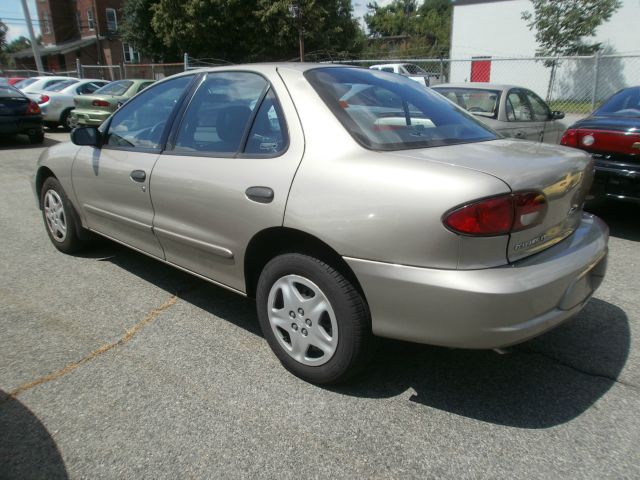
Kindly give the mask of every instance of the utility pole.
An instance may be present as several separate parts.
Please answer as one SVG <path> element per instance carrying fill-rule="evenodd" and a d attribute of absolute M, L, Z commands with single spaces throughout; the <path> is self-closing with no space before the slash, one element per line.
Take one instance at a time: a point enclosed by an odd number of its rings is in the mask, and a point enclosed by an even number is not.
<path fill-rule="evenodd" d="M 297 2 L 289 6 L 289 11 L 292 16 L 296 18 L 298 30 L 299 50 L 300 62 L 304 62 L 304 37 L 303 16 L 303 12 L 302 8 L 298 2 Z"/>
<path fill-rule="evenodd" d="M 27 26 L 34 58 L 38 72 L 41 75 L 44 71 L 41 58 L 39 54 L 39 48 L 35 37 L 32 23 L 26 0 L 21 0 L 23 10 Z"/>

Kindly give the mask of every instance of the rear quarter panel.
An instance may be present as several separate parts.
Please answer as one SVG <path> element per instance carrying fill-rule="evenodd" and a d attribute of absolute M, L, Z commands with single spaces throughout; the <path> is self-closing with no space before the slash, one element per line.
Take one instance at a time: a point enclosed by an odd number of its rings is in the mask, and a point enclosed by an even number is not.
<path fill-rule="evenodd" d="M 505 183 L 494 177 L 479 172 L 423 160 L 367 150 L 356 143 L 318 96 L 300 72 L 284 69 L 279 70 L 293 96 L 305 134 L 305 154 L 291 188 L 284 222 L 285 226 L 305 231 L 323 240 L 343 256 L 409 265 L 457 269 L 462 238 L 443 227 L 441 217 L 446 211 L 469 200 L 511 191 Z M 504 263 L 506 240 L 499 245 Z"/>

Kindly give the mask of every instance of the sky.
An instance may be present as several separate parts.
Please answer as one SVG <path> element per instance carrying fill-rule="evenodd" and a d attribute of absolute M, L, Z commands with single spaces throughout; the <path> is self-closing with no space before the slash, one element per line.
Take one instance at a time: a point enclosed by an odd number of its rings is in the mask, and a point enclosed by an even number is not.
<path fill-rule="evenodd" d="M 22 5 L 20 0 L 8 0 L 0 3 L 0 17 L 9 28 L 7 35 L 7 40 L 11 41 L 20 36 L 28 37 L 28 32 L 22 9 Z M 366 4 L 373 0 L 351 0 L 352 2 L 355 17 L 361 19 L 366 12 Z M 27 0 L 33 23 L 36 37 L 40 33 L 40 29 L 35 4 L 36 0 Z M 389 4 L 392 0 L 377 0 L 380 6 Z"/>

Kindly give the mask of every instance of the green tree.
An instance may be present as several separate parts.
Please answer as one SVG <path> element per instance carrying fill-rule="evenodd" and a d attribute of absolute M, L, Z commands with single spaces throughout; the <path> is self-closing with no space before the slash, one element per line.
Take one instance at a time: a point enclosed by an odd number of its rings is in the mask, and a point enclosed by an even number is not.
<path fill-rule="evenodd" d="M 152 8 L 157 2 L 157 0 L 126 0 L 123 6 L 122 13 L 123 20 L 120 29 L 122 39 L 127 43 L 133 46 L 144 54 L 160 60 L 167 61 L 177 60 L 180 54 L 176 49 L 172 49 L 164 43 L 162 39 L 155 31 L 152 26 L 153 13 Z"/>
<path fill-rule="evenodd" d="M 444 56 L 448 54 L 450 42 L 452 7 L 450 0 L 426 0 L 419 5 L 416 0 L 395 0 L 386 6 L 380 6 L 376 2 L 368 4 L 368 12 L 364 17 L 372 40 L 367 50 L 367 55 L 380 56 L 391 55 L 406 56 L 410 55 L 431 56 Z M 396 36 L 400 40 L 392 41 Z"/>
<path fill-rule="evenodd" d="M 529 30 L 535 30 L 535 37 L 539 46 L 536 53 L 537 56 L 561 56 L 593 54 L 601 48 L 601 43 L 588 43 L 587 39 L 594 36 L 598 26 L 609 19 L 622 3 L 618 0 L 532 0 L 533 8 L 533 13 L 528 11 L 522 12 L 522 18 L 528 23 Z"/>
<path fill-rule="evenodd" d="M 9 58 L 7 54 L 7 42 L 6 35 L 8 31 L 8 28 L 6 24 L 0 20 L 0 65 L 7 65 Z"/>
<path fill-rule="evenodd" d="M 31 47 L 31 43 L 29 39 L 23 36 L 21 36 L 6 44 L 5 51 L 8 53 L 12 53 L 27 49 Z"/>

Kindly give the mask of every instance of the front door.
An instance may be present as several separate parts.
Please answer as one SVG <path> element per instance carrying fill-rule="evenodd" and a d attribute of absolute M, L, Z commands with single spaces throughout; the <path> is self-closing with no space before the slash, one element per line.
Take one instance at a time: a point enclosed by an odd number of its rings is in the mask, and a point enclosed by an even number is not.
<path fill-rule="evenodd" d="M 507 124 L 501 131 L 505 136 L 510 137 L 540 142 L 542 138 L 545 121 L 536 117 L 523 89 L 511 89 L 506 96 L 505 104 Z"/>
<path fill-rule="evenodd" d="M 162 249 L 152 230 L 153 210 L 150 194 L 150 178 L 161 149 L 162 139 L 172 112 L 193 77 L 187 76 L 163 82 L 145 92 L 117 112 L 102 134 L 103 142 L 101 148 L 82 147 L 77 155 L 72 168 L 73 187 L 79 202 L 79 207 L 90 229 L 157 257 L 163 257 Z"/>
<path fill-rule="evenodd" d="M 159 158 L 153 172 L 152 197 L 155 210 L 154 230 L 165 252 L 167 261 L 240 291 L 244 291 L 244 256 L 247 245 L 254 235 L 264 229 L 282 225 L 288 191 L 303 151 L 303 138 L 293 105 L 279 77 L 265 78 L 255 72 L 210 72 L 194 95 L 175 133 L 175 140 Z"/>

